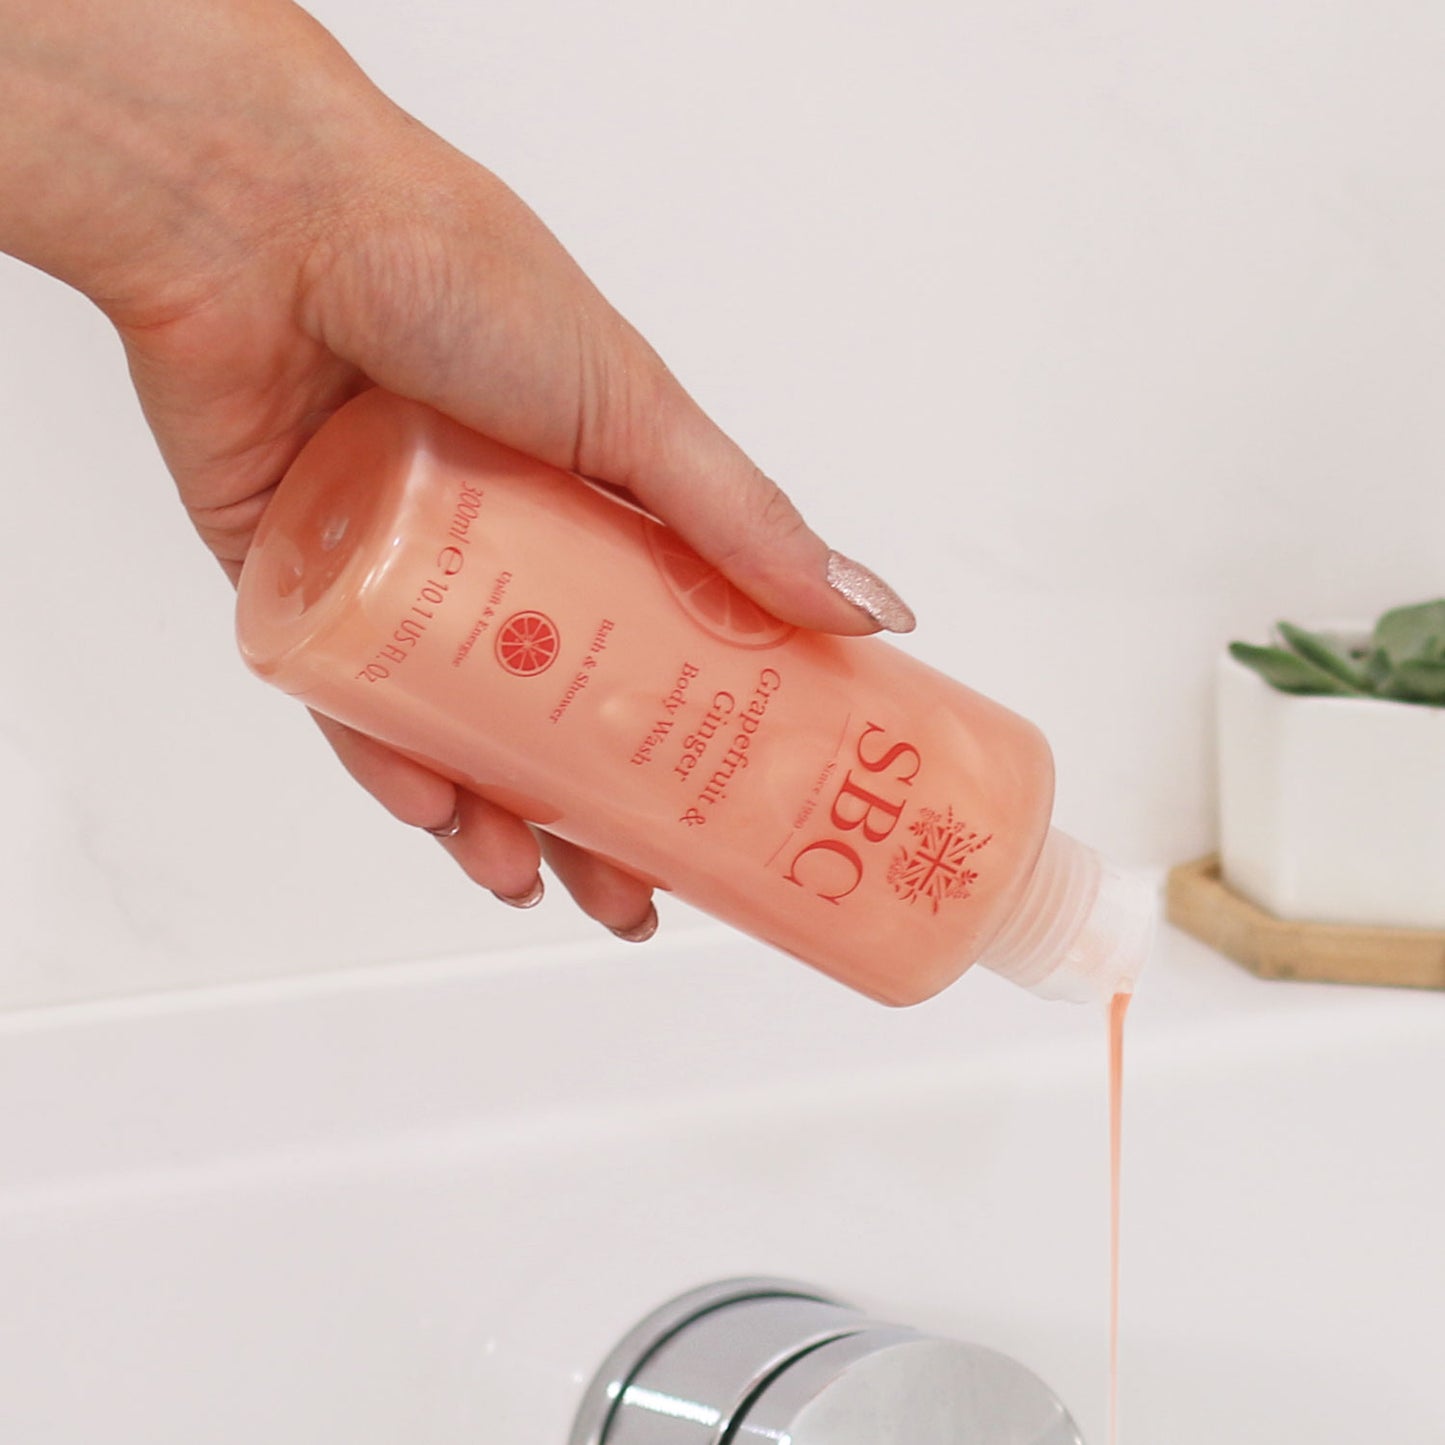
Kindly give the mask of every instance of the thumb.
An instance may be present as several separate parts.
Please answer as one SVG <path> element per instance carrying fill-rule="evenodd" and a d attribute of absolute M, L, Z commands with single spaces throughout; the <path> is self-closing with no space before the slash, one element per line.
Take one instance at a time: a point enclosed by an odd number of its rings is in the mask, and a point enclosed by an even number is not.
<path fill-rule="evenodd" d="M 787 496 L 704 413 L 638 333 L 605 300 L 536 216 L 498 179 L 423 131 L 425 154 L 409 156 L 399 183 L 372 190 L 354 223 L 337 229 L 308 290 L 308 313 L 317 338 L 386 388 L 427 403 L 504 444 L 628 492 L 770 613 L 806 628 L 845 634 L 912 630 L 914 615 L 893 590 L 869 569 L 832 549 L 809 527 Z"/>
<path fill-rule="evenodd" d="M 772 614 L 812 629 L 850 634 L 911 630 L 916 619 L 897 593 L 869 568 L 829 547 L 808 524 L 790 498 L 702 410 L 640 336 L 614 312 L 607 318 L 589 371 L 599 378 L 584 398 L 577 471 L 623 488 L 685 538 L 693 547 Z"/>

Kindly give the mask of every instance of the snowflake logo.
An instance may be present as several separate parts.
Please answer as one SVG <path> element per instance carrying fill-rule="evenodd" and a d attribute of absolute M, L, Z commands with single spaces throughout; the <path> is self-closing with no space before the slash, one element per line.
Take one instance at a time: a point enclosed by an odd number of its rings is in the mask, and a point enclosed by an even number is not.
<path fill-rule="evenodd" d="M 982 837 L 965 823 L 955 819 L 951 806 L 942 813 L 922 808 L 909 830 L 919 841 L 912 849 L 900 848 L 889 866 L 887 878 L 897 894 L 909 903 L 927 899 L 936 914 L 942 901 L 968 898 L 979 875 L 976 870 L 968 866 L 968 859 L 991 841 L 992 834 Z"/>

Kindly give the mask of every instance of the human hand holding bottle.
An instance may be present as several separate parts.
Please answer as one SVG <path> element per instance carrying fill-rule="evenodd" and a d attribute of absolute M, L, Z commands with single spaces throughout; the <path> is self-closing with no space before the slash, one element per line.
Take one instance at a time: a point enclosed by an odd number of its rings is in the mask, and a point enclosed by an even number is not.
<path fill-rule="evenodd" d="M 788 500 L 700 410 L 644 340 L 613 310 L 534 214 L 501 182 L 382 96 L 321 25 L 287 0 L 0 0 L 0 247 L 86 293 L 117 327 L 143 409 L 197 531 L 234 582 L 271 491 L 310 435 L 342 402 L 373 384 L 425 402 L 509 446 L 630 493 L 773 614 L 807 628 L 846 634 L 909 630 L 913 615 L 877 576 L 826 547 Z M 433 832 L 472 879 L 518 907 L 540 899 L 542 856 L 587 913 L 627 939 L 648 937 L 657 923 L 648 885 L 353 730 L 316 717 L 350 774 L 401 821 Z"/>

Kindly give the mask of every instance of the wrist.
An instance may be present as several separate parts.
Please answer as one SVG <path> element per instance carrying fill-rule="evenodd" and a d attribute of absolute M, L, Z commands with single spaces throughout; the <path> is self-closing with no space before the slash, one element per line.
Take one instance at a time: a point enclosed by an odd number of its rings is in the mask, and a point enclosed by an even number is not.
<path fill-rule="evenodd" d="M 0 0 L 0 193 L 0 247 L 83 291 L 114 318 L 141 322 L 186 307 L 262 250 L 318 224 L 346 190 L 342 174 L 356 150 L 356 131 L 374 128 L 387 106 L 328 33 L 288 0 L 242 0 L 196 8 L 193 0 Z"/>

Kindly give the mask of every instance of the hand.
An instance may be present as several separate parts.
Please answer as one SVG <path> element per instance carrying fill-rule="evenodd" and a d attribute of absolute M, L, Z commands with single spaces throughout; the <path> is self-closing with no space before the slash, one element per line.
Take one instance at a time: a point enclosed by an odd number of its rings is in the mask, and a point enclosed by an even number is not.
<path fill-rule="evenodd" d="M 118 327 L 141 403 L 197 531 L 234 582 L 271 491 L 309 435 L 347 398 L 375 383 L 426 402 L 510 446 L 630 492 L 770 611 L 803 627 L 848 634 L 912 627 L 909 609 L 872 573 L 830 551 L 786 498 L 698 408 L 643 339 L 604 300 L 541 222 L 505 185 L 387 101 L 319 24 L 284 0 L 0 0 L 0 246 L 85 291 Z M 626 938 L 646 938 L 657 924 L 648 886 L 342 725 L 316 719 L 349 772 L 401 821 L 435 832 L 472 879 L 518 907 L 541 898 L 541 856 L 589 914 Z"/>

